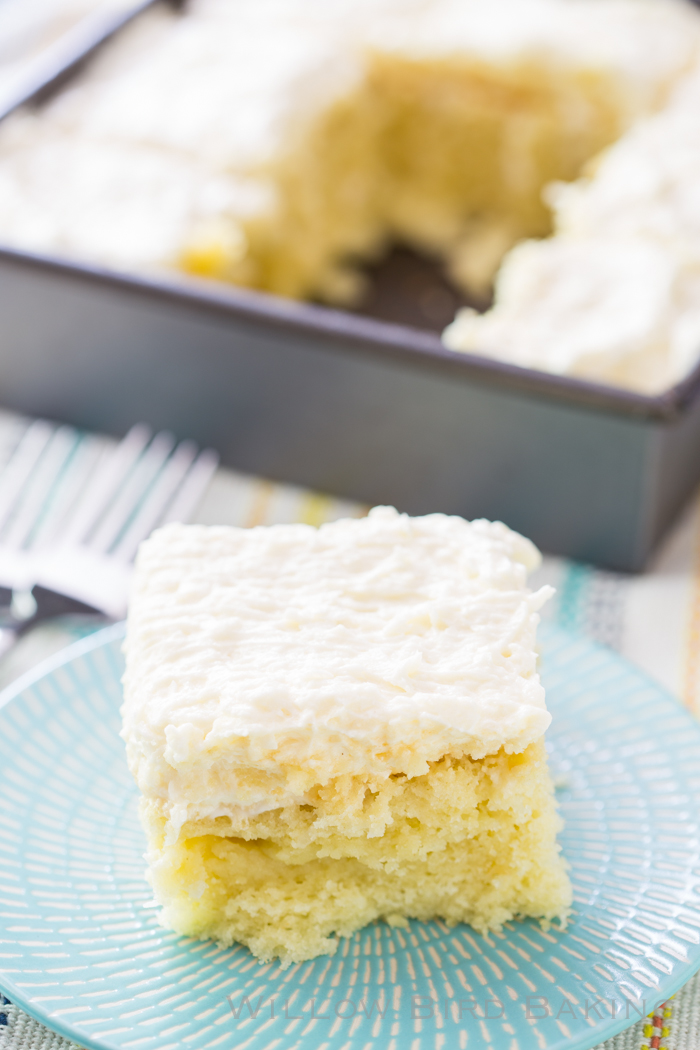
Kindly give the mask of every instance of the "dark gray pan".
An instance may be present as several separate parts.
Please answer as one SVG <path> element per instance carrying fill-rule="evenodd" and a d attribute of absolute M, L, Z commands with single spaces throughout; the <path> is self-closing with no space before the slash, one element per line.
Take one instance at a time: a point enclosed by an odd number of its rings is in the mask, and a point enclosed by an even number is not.
<path fill-rule="evenodd" d="M 372 503 L 391 503 L 411 513 L 438 511 L 500 519 L 532 538 L 542 549 L 619 570 L 639 570 L 700 478 L 700 366 L 678 386 L 656 398 L 451 352 L 429 331 L 263 294 L 170 276 L 155 278 L 118 274 L 80 263 L 0 247 L 0 402 L 7 407 L 116 433 L 143 419 L 219 449 L 224 462 L 239 469 Z M 116 23 L 30 94 L 40 100 L 117 27 Z"/>

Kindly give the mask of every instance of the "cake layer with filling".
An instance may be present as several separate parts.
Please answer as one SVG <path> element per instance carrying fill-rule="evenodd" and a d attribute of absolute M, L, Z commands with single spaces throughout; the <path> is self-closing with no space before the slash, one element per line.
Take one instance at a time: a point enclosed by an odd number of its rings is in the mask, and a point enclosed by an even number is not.
<path fill-rule="evenodd" d="M 536 667 L 535 638 L 537 611 L 551 589 L 530 593 L 525 580 L 539 558 L 533 545 L 503 525 L 436 514 L 414 519 L 388 508 L 376 508 L 367 518 L 342 520 L 320 527 L 289 525 L 250 529 L 171 525 L 151 536 L 139 553 L 126 642 L 124 729 L 128 759 L 143 796 L 142 814 L 149 841 L 150 877 L 167 924 L 186 934 L 244 941 L 259 957 L 293 961 L 336 950 L 337 940 L 372 919 L 445 918 L 489 929 L 516 915 L 563 918 L 571 893 L 556 843 L 558 821 L 541 738 L 550 721 Z"/>
<path fill-rule="evenodd" d="M 388 778 L 346 774 L 308 792 L 306 804 L 284 806 L 249 819 L 222 817 L 186 823 L 175 841 L 167 838 L 163 811 L 157 803 L 144 803 L 140 814 L 149 839 L 149 878 L 162 909 L 161 922 L 185 935 L 216 939 L 220 944 L 244 943 L 263 961 L 278 957 L 285 964 L 336 952 L 339 936 L 348 936 L 375 919 L 405 926 L 407 918 L 469 923 L 480 932 L 498 928 L 508 919 L 531 916 L 548 922 L 566 919 L 572 892 L 555 837 L 562 824 L 557 814 L 542 741 L 511 755 L 502 750 L 480 759 L 449 755 L 429 764 L 426 773 L 413 777 L 397 773 Z"/>

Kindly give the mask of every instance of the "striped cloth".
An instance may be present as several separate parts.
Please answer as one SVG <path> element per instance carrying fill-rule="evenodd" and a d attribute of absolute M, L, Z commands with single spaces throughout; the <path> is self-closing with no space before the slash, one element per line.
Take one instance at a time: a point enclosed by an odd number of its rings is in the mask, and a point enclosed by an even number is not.
<path fill-rule="evenodd" d="M 700 497 L 689 506 L 646 573 L 634 576 L 605 572 L 557 558 L 545 558 L 532 583 L 551 583 L 558 590 L 543 615 L 613 648 L 640 666 L 700 718 Z M 304 522 L 316 526 L 343 516 L 360 516 L 368 511 L 365 506 L 221 469 L 212 481 L 194 520 L 207 524 L 232 524 L 245 527 L 286 522 Z M 620 1035 L 602 1044 L 597 1050 L 700 1050 L 700 974 L 653 1016 L 639 1022 Z M 74 1045 L 55 1035 L 11 1004 L 0 1002 L 0 1050 L 67 1050 Z M 27 639 L 0 667 L 0 684 L 5 684 L 32 663 L 71 640 L 58 629 L 47 628 L 43 641 Z M 0 446 L 4 420 L 0 415 Z"/>

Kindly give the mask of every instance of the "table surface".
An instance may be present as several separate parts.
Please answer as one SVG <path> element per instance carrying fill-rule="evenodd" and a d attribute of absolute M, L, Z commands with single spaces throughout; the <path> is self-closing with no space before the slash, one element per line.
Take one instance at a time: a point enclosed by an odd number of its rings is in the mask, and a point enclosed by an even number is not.
<path fill-rule="evenodd" d="M 547 556 L 531 581 L 535 587 L 548 582 L 556 588 L 556 594 L 543 611 L 543 616 L 610 646 L 655 678 L 682 704 L 700 718 L 700 493 L 688 506 L 645 573 L 631 576 L 613 573 Z M 206 524 L 230 524 L 247 527 L 299 521 L 315 525 L 341 517 L 362 515 L 368 509 L 361 505 L 220 468 L 198 507 L 194 520 Z M 639 1050 L 640 1046 L 668 1050 L 697 1050 L 700 1046 L 700 974 L 669 1002 L 660 1032 L 652 1020 L 639 1023 L 603 1045 L 607 1050 Z M 11 1005 L 0 1002 L 0 1050 L 64 1050 L 73 1045 L 52 1033 Z M 69 629 L 55 625 L 37 629 L 0 662 L 0 688 L 76 636 Z M 23 421 L 7 413 L 0 413 L 0 467 Z"/>

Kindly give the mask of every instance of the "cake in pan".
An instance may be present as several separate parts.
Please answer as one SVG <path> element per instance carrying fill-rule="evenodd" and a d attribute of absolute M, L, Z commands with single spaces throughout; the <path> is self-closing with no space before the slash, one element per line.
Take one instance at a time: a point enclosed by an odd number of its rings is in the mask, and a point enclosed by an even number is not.
<path fill-rule="evenodd" d="M 277 957 L 285 964 L 335 952 L 339 940 L 377 918 L 396 924 L 439 917 L 487 931 L 517 916 L 564 921 L 571 902 L 570 882 L 555 839 L 560 824 L 542 738 L 550 721 L 536 667 L 535 634 L 539 608 L 551 590 L 528 591 L 525 578 L 539 558 L 531 543 L 501 524 L 440 515 L 412 518 L 378 507 L 367 518 L 340 520 L 317 529 L 299 524 L 250 529 L 172 525 L 154 534 L 140 549 L 126 638 L 124 729 L 129 764 L 142 793 L 142 818 L 148 838 L 149 876 L 166 925 L 189 936 L 244 943 L 263 961 Z"/>
<path fill-rule="evenodd" d="M 636 123 L 675 103 L 678 86 L 699 62 L 700 12 L 686 0 L 334 0 L 190 0 L 182 16 L 164 6 L 140 18 L 63 91 L 42 108 L 17 113 L 0 127 L 0 238 L 5 243 L 87 259 L 125 270 L 172 269 L 290 296 L 309 297 L 340 304 L 356 302 L 363 282 L 359 262 L 378 257 L 390 242 L 403 242 L 443 261 L 454 282 L 478 298 L 487 295 L 504 254 L 524 239 L 546 237 L 552 230 L 551 201 L 560 227 L 558 193 L 542 198 L 543 187 L 576 179 L 605 146 L 625 141 Z M 689 260 L 673 239 L 660 244 L 644 232 L 610 245 L 611 230 L 590 222 L 583 238 L 566 234 L 515 251 L 498 280 L 496 309 L 484 319 L 464 313 L 445 336 L 449 346 L 652 391 L 674 382 L 700 350 L 688 312 L 694 310 L 695 286 L 686 294 Z M 613 313 L 625 330 L 600 333 Z M 655 359 L 650 367 L 638 367 L 641 345 Z M 622 211 L 636 208 L 623 189 L 618 194 Z M 581 325 L 580 312 L 591 309 L 591 322 Z M 677 170 L 680 180 L 692 179 L 693 170 Z M 657 172 L 657 155 L 645 158 Z M 697 145 L 700 130 L 688 130 Z"/>
<path fill-rule="evenodd" d="M 613 383 L 656 394 L 686 376 L 697 363 L 700 352 L 700 70 L 684 79 L 662 111 L 637 123 L 629 132 L 595 159 L 584 177 L 572 183 L 549 184 L 545 194 L 553 210 L 556 233 L 552 238 L 524 241 L 509 253 L 497 277 L 495 307 L 481 316 L 469 308 L 462 310 L 443 336 L 449 347 L 500 356 L 521 365 Z"/>

